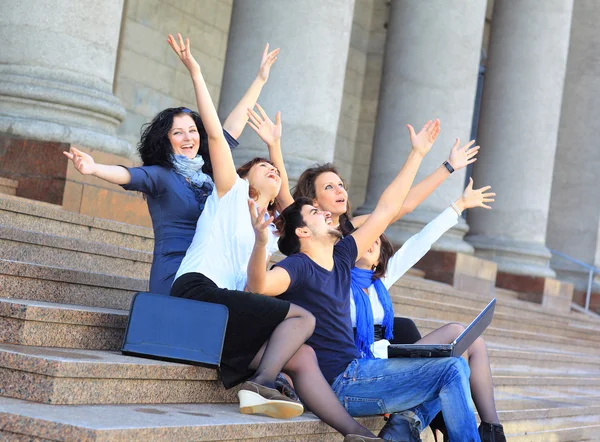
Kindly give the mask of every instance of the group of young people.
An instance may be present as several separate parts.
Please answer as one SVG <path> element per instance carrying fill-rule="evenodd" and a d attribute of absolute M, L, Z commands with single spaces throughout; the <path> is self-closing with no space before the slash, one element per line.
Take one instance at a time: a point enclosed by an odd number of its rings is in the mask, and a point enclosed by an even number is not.
<path fill-rule="evenodd" d="M 273 122 L 256 102 L 279 52 L 265 47 L 257 76 L 222 126 L 189 42 L 179 36 L 170 36 L 167 41 L 190 73 L 199 112 L 180 107 L 163 110 L 144 128 L 138 148 L 144 166 L 130 167 L 96 164 L 91 156 L 76 149 L 64 153 L 79 171 L 145 194 L 156 238 L 149 286 L 151 292 L 225 305 L 230 310 L 219 375 L 227 389 L 240 384 L 239 395 L 241 413 L 261 413 L 276 418 L 292 418 L 303 414 L 305 407 L 344 436 L 345 442 L 385 440 L 420 441 L 419 433 L 435 419 L 446 441 L 505 441 L 495 408 L 493 385 L 485 343 L 480 338 L 468 349 L 468 358 L 386 358 L 389 342 L 450 344 L 463 329 L 460 324 L 448 324 L 422 338 L 411 319 L 395 317 L 389 288 L 430 249 L 431 245 L 457 222 L 463 209 L 487 207 L 495 195 L 486 187 L 474 190 L 472 180 L 459 198 L 396 252 L 382 233 L 391 224 L 414 209 L 453 172 L 473 162 L 479 148 L 471 142 L 461 147 L 457 138 L 447 161 L 421 182 L 412 187 L 419 166 L 438 136 L 440 121 L 429 121 L 418 133 L 408 124 L 412 148 L 404 165 L 381 196 L 373 213 L 351 218 L 345 183 L 331 163 L 305 170 L 291 194 L 281 151 L 281 114 Z M 270 159 L 256 158 L 236 169 L 231 152 L 246 124 L 266 143 Z M 378 437 L 355 420 L 355 416 L 390 415 Z M 269 257 L 278 249 L 287 257 L 268 270 Z M 477 427 L 472 401 L 477 408 L 482 423 Z"/>

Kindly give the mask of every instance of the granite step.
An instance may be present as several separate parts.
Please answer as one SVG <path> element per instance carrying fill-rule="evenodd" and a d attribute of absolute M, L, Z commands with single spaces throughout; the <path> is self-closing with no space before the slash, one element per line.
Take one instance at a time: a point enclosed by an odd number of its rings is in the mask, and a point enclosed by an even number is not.
<path fill-rule="evenodd" d="M 36 404 L 10 398 L 0 398 L 0 418 L 4 423 L 3 431 L 18 435 L 49 438 L 56 440 L 98 441 L 155 440 L 255 441 L 341 441 L 342 437 L 310 413 L 291 420 L 277 420 L 266 417 L 241 415 L 234 404 L 228 404 L 88 405 L 73 406 Z M 583 440 L 579 439 L 554 439 L 567 431 L 576 434 L 572 429 L 573 424 L 584 425 L 598 419 L 598 406 L 586 407 L 569 404 L 554 406 L 541 401 L 527 409 L 521 407 L 509 408 L 500 401 L 499 405 L 501 418 L 510 435 L 521 437 L 524 429 L 529 434 L 545 434 L 549 440 Z M 362 424 L 375 431 L 383 424 L 383 419 L 377 416 L 358 419 Z M 422 434 L 425 442 L 431 441 L 431 433 L 427 430 Z M 585 435 L 587 430 L 580 429 L 579 434 Z M 537 429 L 544 424 L 541 431 L 531 431 Z"/>
<path fill-rule="evenodd" d="M 116 246 L 24 230 L 4 227 L 0 226 L 0 259 L 6 259 L 97 273 L 148 279 L 150 274 L 150 268 L 153 258 L 152 253 Z"/>
<path fill-rule="evenodd" d="M 11 195 L 16 195 L 16 193 L 18 186 L 18 181 L 3 177 L 0 177 L 0 194 Z"/>
<path fill-rule="evenodd" d="M 0 298 L 0 343 L 34 346 L 118 350 L 121 346 L 129 312 L 121 310 L 85 307 L 26 300 L 20 300 Z"/>
<path fill-rule="evenodd" d="M 0 421 L 5 422 L 3 430 L 19 435 L 43 437 L 59 441 L 102 441 L 106 442 L 127 441 L 188 441 L 192 440 L 213 441 L 320 442 L 340 442 L 343 438 L 311 413 L 289 420 L 279 420 L 263 416 L 239 414 L 237 405 L 208 404 L 122 405 L 98 406 L 79 406 L 35 404 L 8 398 L 0 398 Z M 362 424 L 376 431 L 385 423 L 381 417 L 359 418 Z"/>
<path fill-rule="evenodd" d="M 0 297 L 4 298 L 34 300 L 55 303 L 128 310 L 133 296 L 136 292 L 148 290 L 148 281 L 143 279 L 101 274 L 36 264 L 0 259 Z"/>
<path fill-rule="evenodd" d="M 212 369 L 125 356 L 117 352 L 94 350 L 63 349 L 0 344 L 0 395 L 37 402 L 54 404 L 177 403 L 231 403 L 236 401 L 235 390 L 226 391 L 218 380 L 216 371 Z M 600 396 L 600 377 L 589 374 L 585 376 L 551 375 L 544 376 L 529 368 L 526 372 L 494 375 L 494 381 L 498 394 L 523 397 L 555 397 L 558 391 L 567 391 L 578 396 L 591 397 Z"/>
<path fill-rule="evenodd" d="M 561 324 L 557 321 L 534 318 L 525 313 L 517 314 L 504 312 L 502 306 L 497 304 L 492 325 L 499 328 L 540 333 L 544 333 L 555 336 L 561 336 L 586 341 L 591 345 L 597 346 L 600 342 L 600 329 L 584 326 L 575 322 L 568 324 Z M 417 318 L 428 318 L 468 324 L 480 313 L 481 308 L 466 307 L 448 304 L 440 302 L 392 294 L 392 299 L 395 311 L 406 317 Z"/>
<path fill-rule="evenodd" d="M 237 401 L 236 389 L 226 390 L 218 380 L 216 370 L 194 366 L 126 356 L 118 352 L 96 350 L 66 349 L 0 344 L 0 395 L 49 404 L 120 404 L 145 403 L 149 404 L 168 403 L 233 403 Z"/>
<path fill-rule="evenodd" d="M 403 277 L 391 288 L 391 293 L 401 297 L 405 296 L 449 304 L 475 308 L 481 310 L 491 299 L 490 295 L 483 295 L 457 290 L 447 284 L 409 277 Z M 530 318 L 551 321 L 558 324 L 567 325 L 576 323 L 578 327 L 590 327 L 600 332 L 600 321 L 596 318 L 582 315 L 577 312 L 561 312 L 530 302 L 500 295 L 496 307 L 497 312 L 501 309 L 506 313 L 517 315 L 526 315 Z"/>
<path fill-rule="evenodd" d="M 154 243 L 152 229 L 89 216 L 66 211 L 57 206 L 33 201 L 23 198 L 0 194 L 0 225 L 7 227 L 32 231 L 75 239 L 124 247 L 147 252 L 152 252 Z"/>

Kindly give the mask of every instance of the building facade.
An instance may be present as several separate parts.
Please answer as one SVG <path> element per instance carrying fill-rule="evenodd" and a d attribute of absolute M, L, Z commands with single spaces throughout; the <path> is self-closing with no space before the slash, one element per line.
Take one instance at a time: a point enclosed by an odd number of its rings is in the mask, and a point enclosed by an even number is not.
<path fill-rule="evenodd" d="M 282 51 L 258 102 L 272 115 L 281 109 L 284 126 L 283 150 L 292 180 L 314 163 L 334 162 L 347 182 L 353 207 L 368 212 L 401 166 L 410 148 L 405 124 L 421 125 L 430 118 L 441 118 L 442 132 L 416 177 L 420 180 L 444 162 L 456 137 L 468 142 L 476 123 L 481 152 L 471 172 L 477 186 L 491 184 L 498 195 L 492 211 L 473 211 L 435 245 L 438 252 L 471 254 L 497 262 L 499 280 L 532 285 L 532 278 L 560 278 L 572 281 L 582 291 L 588 272 L 550 254 L 551 248 L 600 268 L 600 148 L 596 142 L 597 113 L 600 109 L 600 36 L 595 30 L 600 4 L 594 0 L 333 0 L 183 0 L 29 1 L 1 0 L 0 31 L 6 44 L 0 56 L 0 176 L 18 181 L 17 195 L 57 204 L 70 211 L 148 226 L 150 221 L 142 198 L 96 179 L 79 176 L 60 153 L 73 145 L 92 154 L 97 162 L 130 165 L 139 163 L 135 149 L 141 127 L 163 108 L 181 106 L 195 108 L 193 89 L 186 71 L 165 41 L 169 32 L 188 36 L 223 120 L 255 76 L 265 42 Z M 397 245 L 421 228 L 462 193 L 468 171 L 463 170 L 454 174 L 416 210 L 388 230 Z M 246 129 L 234 154 L 238 163 L 265 151 L 258 138 Z"/>

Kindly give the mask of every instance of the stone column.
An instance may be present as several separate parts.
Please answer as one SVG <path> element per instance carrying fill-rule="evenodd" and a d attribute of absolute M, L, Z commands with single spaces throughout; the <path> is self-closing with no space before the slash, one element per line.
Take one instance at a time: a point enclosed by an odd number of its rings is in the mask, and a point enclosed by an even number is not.
<path fill-rule="evenodd" d="M 0 0 L 0 40 L 4 42 L 0 57 L 0 132 L 28 139 L 75 144 L 108 152 L 127 155 L 130 149 L 130 145 L 115 136 L 116 129 L 125 116 L 125 111 L 112 89 L 123 6 L 123 0 L 109 0 L 101 1 L 83 0 L 75 2 L 68 0 L 34 0 L 23 2 Z"/>
<path fill-rule="evenodd" d="M 597 117 L 600 113 L 600 55 L 598 51 L 600 36 L 597 31 L 597 19 L 600 15 L 600 3 L 594 0 L 576 0 L 573 7 L 573 17 L 558 137 L 546 238 L 546 242 L 549 247 L 590 265 L 600 266 L 600 250 L 598 246 L 600 239 L 600 195 L 598 191 L 598 176 L 600 169 L 600 150 L 597 133 Z M 584 269 L 558 257 L 553 257 L 551 264 L 559 277 L 575 283 L 576 291 L 587 289 L 588 272 Z M 600 291 L 598 286 L 594 291 Z"/>
<path fill-rule="evenodd" d="M 573 0 L 523 0 L 516 2 L 509 0 L 496 0 L 493 12 L 489 56 L 481 108 L 478 141 L 482 147 L 479 160 L 474 167 L 474 182 L 490 184 L 498 194 L 492 211 L 480 210 L 469 213 L 468 219 L 471 230 L 467 240 L 475 247 L 477 256 L 497 261 L 499 273 L 540 277 L 553 277 L 554 273 L 549 266 L 550 255 L 545 245 L 550 195 L 570 31 Z"/>
<path fill-rule="evenodd" d="M 317 0 L 307 0 L 288 2 L 277 0 L 236 0 L 233 7 L 224 75 L 219 108 L 219 114 L 223 120 L 237 103 L 255 77 L 264 45 L 268 41 L 272 49 L 280 46 L 281 52 L 259 101 L 273 119 L 277 110 L 282 110 L 283 134 L 282 145 L 288 171 L 292 179 L 296 179 L 302 171 L 316 163 L 333 161 L 337 130 L 340 113 L 354 6 L 354 0 L 332 0 L 324 2 Z M 267 151 L 263 143 L 250 128 L 246 128 L 240 140 L 241 148 L 234 150 L 237 165 L 255 156 L 265 156 Z"/>
<path fill-rule="evenodd" d="M 367 213 L 373 210 L 381 194 L 401 168 L 411 148 L 408 134 L 405 124 L 410 123 L 418 130 L 428 119 L 441 118 L 441 135 L 420 168 L 415 183 L 427 176 L 446 160 L 456 137 L 460 138 L 462 143 L 468 142 L 471 129 L 486 5 L 486 0 L 460 0 L 432 1 L 394 0 L 391 4 L 372 158 L 370 168 L 366 203 L 358 212 Z M 391 227 L 387 233 L 395 244 L 399 244 L 418 231 L 460 195 L 464 186 L 465 170 L 460 170 L 452 176 L 413 212 Z M 469 227 L 462 221 L 436 243 L 435 250 L 472 253 L 473 248 L 462 239 Z"/>

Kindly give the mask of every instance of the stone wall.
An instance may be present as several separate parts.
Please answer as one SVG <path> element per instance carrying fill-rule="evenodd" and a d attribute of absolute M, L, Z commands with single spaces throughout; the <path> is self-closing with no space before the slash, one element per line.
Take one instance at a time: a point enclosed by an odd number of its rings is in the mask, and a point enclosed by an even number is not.
<path fill-rule="evenodd" d="M 168 107 L 186 106 L 196 110 L 193 88 L 187 71 L 166 42 L 167 35 L 179 32 L 191 39 L 193 52 L 201 66 L 213 100 L 218 105 L 223 73 L 232 5 L 232 0 L 126 0 L 115 78 L 115 95 L 120 99 L 127 111 L 127 116 L 117 131 L 120 136 L 135 146 L 139 139 L 140 127 L 147 122 L 159 111 Z"/>

